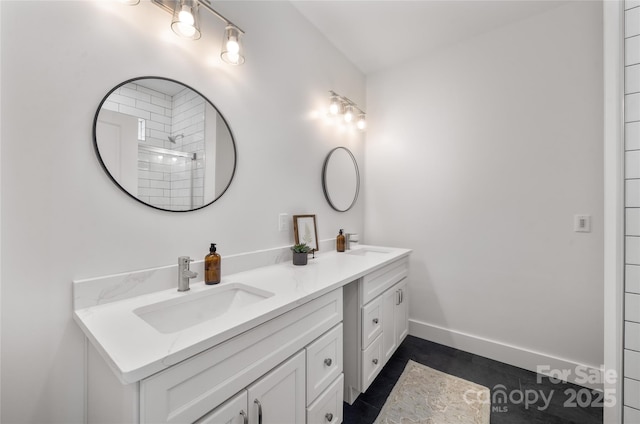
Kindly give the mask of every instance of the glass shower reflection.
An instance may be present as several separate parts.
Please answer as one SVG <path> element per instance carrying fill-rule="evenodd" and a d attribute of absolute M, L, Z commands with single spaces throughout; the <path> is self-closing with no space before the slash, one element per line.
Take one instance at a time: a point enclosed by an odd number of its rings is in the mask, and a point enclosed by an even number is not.
<path fill-rule="evenodd" d="M 144 145 L 138 145 L 138 198 L 143 201 L 157 208 L 175 210 L 190 210 L 204 205 L 204 171 L 201 161 L 197 157 L 197 153 L 190 153 Z"/>

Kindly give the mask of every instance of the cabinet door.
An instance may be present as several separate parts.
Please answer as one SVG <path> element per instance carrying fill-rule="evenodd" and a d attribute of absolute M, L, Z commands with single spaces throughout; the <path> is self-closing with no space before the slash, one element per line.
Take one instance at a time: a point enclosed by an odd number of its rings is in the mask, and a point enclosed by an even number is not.
<path fill-rule="evenodd" d="M 396 285 L 385 292 L 382 296 L 382 311 L 384 319 L 383 320 L 382 343 L 383 347 L 384 363 L 386 363 L 395 351 L 397 349 L 398 343 L 396 324 L 395 320 L 400 298 L 400 291 Z"/>
<path fill-rule="evenodd" d="M 394 287 L 399 290 L 399 303 L 396 307 L 394 320 L 395 326 L 396 342 L 398 346 L 408 334 L 408 288 L 407 279 L 404 279 Z"/>
<path fill-rule="evenodd" d="M 215 409 L 205 416 L 198 420 L 195 424 L 247 424 L 247 391 L 244 390 L 237 395 Z"/>
<path fill-rule="evenodd" d="M 305 372 L 305 351 L 303 350 L 267 374 L 247 389 L 249 405 L 249 418 L 251 423 L 274 424 L 305 424 L 306 401 Z"/>

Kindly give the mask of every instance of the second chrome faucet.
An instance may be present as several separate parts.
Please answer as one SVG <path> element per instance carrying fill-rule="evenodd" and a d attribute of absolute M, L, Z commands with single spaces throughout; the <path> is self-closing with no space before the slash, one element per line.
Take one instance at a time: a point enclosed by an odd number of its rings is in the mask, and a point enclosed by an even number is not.
<path fill-rule="evenodd" d="M 188 256 L 180 256 L 178 259 L 178 291 L 182 292 L 190 290 L 189 284 L 189 280 L 193 278 L 197 277 L 198 273 L 190 270 L 189 268 L 190 264 L 193 260 Z"/>

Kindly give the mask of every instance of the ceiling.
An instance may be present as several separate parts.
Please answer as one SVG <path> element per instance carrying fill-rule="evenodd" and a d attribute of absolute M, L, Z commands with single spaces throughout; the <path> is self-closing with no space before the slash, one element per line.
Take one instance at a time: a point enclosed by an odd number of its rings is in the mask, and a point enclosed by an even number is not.
<path fill-rule="evenodd" d="M 425 55 L 448 44 L 452 44 L 510 23 L 561 5 L 570 1 L 540 0 L 417 0 L 410 1 L 395 0 L 291 0 L 292 4 L 366 75 Z"/>

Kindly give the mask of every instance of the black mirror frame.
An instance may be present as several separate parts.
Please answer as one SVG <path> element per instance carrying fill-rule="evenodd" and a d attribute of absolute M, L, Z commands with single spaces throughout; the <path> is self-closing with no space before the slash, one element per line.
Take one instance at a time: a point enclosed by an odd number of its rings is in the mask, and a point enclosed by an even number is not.
<path fill-rule="evenodd" d="M 323 167 L 322 176 L 322 185 L 324 194 L 327 201 L 332 208 L 333 209 L 338 212 L 346 212 L 352 208 L 355 204 L 357 200 L 359 195 L 360 183 L 360 177 L 359 168 L 355 157 L 351 151 L 345 147 L 336 147 L 330 151 L 325 159 Z M 340 149 L 342 149 L 346 151 L 352 159 L 355 169 L 357 181 L 355 193 L 352 203 L 345 209 L 340 209 L 335 206 L 331 200 L 328 190 L 326 179 L 326 174 L 329 160 L 334 152 Z"/>
<path fill-rule="evenodd" d="M 101 166 L 112 182 L 131 198 L 144 205 L 161 211 L 182 213 L 186 212 L 190 212 L 202 209 L 212 204 L 225 194 L 232 182 L 236 172 L 238 159 L 236 143 L 233 133 L 226 119 L 214 104 L 204 95 L 190 86 L 179 81 L 169 78 L 157 76 L 143 76 L 129 79 L 117 85 L 108 92 L 103 98 L 99 104 L 94 117 L 92 130 L 94 150 Z M 157 79 L 172 82 L 184 86 L 199 95 L 217 112 L 229 131 L 233 147 L 234 157 L 234 166 L 228 183 L 222 192 L 214 199 L 210 202 L 195 208 L 184 210 L 173 210 L 158 207 L 145 202 L 130 193 L 112 176 L 102 158 L 99 151 L 96 131 L 97 127 L 98 118 L 104 104 L 112 93 L 126 84 L 145 79 Z"/>

